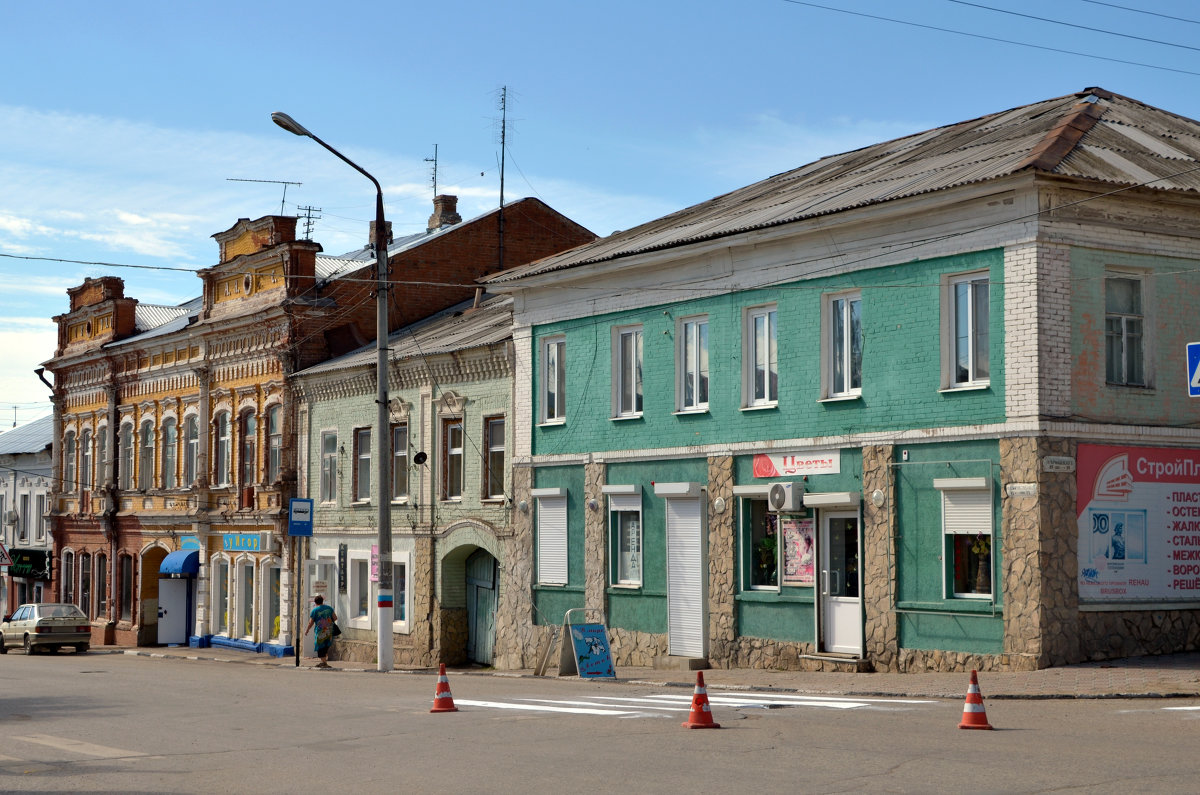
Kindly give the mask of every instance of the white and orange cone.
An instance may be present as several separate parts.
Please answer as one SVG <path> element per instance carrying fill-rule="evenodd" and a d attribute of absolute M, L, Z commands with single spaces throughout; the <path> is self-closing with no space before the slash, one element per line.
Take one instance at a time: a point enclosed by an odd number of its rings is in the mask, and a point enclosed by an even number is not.
<path fill-rule="evenodd" d="M 697 671 L 697 680 L 688 721 L 681 725 L 686 728 L 695 729 L 711 728 L 719 729 L 721 725 L 714 722 L 711 712 L 703 677 L 702 671 Z"/>
<path fill-rule="evenodd" d="M 965 701 L 962 720 L 959 725 L 958 729 L 980 729 L 989 730 L 994 729 L 988 721 L 978 683 L 977 672 L 972 669 L 968 690 Z"/>
<path fill-rule="evenodd" d="M 459 711 L 454 703 L 446 673 L 445 664 L 441 663 L 439 670 L 439 678 L 435 690 L 434 705 L 430 713 L 451 712 Z"/>

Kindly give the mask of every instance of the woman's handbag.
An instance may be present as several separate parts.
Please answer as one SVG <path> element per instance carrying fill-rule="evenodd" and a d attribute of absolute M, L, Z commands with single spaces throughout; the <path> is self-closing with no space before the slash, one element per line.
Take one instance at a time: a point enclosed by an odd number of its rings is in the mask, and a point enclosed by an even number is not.
<path fill-rule="evenodd" d="M 333 631 L 332 633 L 335 638 L 343 633 L 339 627 L 336 622 L 333 625 Z"/>

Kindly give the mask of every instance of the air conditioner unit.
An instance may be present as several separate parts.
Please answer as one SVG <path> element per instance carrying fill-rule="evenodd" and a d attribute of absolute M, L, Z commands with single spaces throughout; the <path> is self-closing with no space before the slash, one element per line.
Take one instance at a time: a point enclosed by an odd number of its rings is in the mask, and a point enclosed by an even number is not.
<path fill-rule="evenodd" d="M 9 510 L 5 515 L 4 519 L 6 524 L 13 525 L 17 524 L 19 520 L 19 516 L 15 510 Z"/>
<path fill-rule="evenodd" d="M 793 483 L 776 483 L 771 486 L 768 495 L 768 504 L 773 511 L 784 512 L 797 512 L 803 510 L 803 499 L 804 491 L 803 486 Z"/>

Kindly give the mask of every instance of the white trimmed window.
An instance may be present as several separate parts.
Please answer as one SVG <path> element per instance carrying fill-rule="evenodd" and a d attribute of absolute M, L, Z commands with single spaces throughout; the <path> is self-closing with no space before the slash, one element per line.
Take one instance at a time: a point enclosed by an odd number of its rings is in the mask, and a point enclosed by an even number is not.
<path fill-rule="evenodd" d="M 134 449 L 134 436 L 132 423 L 128 422 L 121 425 L 119 440 L 119 487 L 124 490 L 132 489 L 133 479 Z"/>
<path fill-rule="evenodd" d="M 241 413 L 238 420 L 239 452 L 239 467 L 240 475 L 238 485 L 243 488 L 253 485 L 257 472 L 257 418 L 253 410 L 246 410 Z"/>
<path fill-rule="evenodd" d="M 268 447 L 266 483 L 273 484 L 278 481 L 281 473 L 283 432 L 282 427 L 282 406 L 274 405 L 267 411 L 267 441 Z"/>
<path fill-rule="evenodd" d="M 253 609 L 255 593 L 255 562 L 251 559 L 243 559 L 238 562 L 237 613 L 237 621 L 236 634 L 245 638 L 253 638 L 254 630 L 254 613 Z"/>
<path fill-rule="evenodd" d="M 263 617 L 265 630 L 264 635 L 271 640 L 278 640 L 281 635 L 281 567 L 277 561 L 273 560 L 264 567 L 264 582 L 266 586 Z"/>
<path fill-rule="evenodd" d="M 537 580 L 540 585 L 567 585 L 568 579 L 567 496 L 561 495 L 537 496 Z"/>
<path fill-rule="evenodd" d="M 944 591 L 947 597 L 988 599 L 993 596 L 992 519 L 992 497 L 988 479 L 983 477 L 934 479 L 933 487 L 941 492 L 945 558 L 947 562 Z"/>
<path fill-rule="evenodd" d="M 442 474 L 443 478 L 441 495 L 443 500 L 459 500 L 462 496 L 463 486 L 464 438 L 463 423 L 461 419 L 444 419 L 443 424 L 443 455 Z"/>
<path fill-rule="evenodd" d="M 96 452 L 93 481 L 93 485 L 105 486 L 108 472 L 108 425 L 100 425 L 96 433 Z"/>
<path fill-rule="evenodd" d="M 177 447 L 178 438 L 177 431 L 177 424 L 175 418 L 167 418 L 162 424 L 161 479 L 162 489 L 173 489 L 177 487 L 176 473 Z"/>
<path fill-rule="evenodd" d="M 642 415 L 643 403 L 642 374 L 643 350 L 643 333 L 641 325 L 613 328 L 613 395 L 614 417 L 635 417 Z"/>
<path fill-rule="evenodd" d="M 154 487 L 155 450 L 154 427 L 152 420 L 148 419 L 141 423 L 138 468 L 138 489 L 146 492 Z"/>
<path fill-rule="evenodd" d="M 609 505 L 609 526 L 612 566 L 611 583 L 615 585 L 637 586 L 642 584 L 642 514 L 641 495 L 637 493 L 609 493 L 608 497 Z"/>
<path fill-rule="evenodd" d="M 405 500 L 408 496 L 409 482 L 408 478 L 409 472 L 408 427 L 406 423 L 392 426 L 392 500 Z"/>
<path fill-rule="evenodd" d="M 184 443 L 184 487 L 190 488 L 194 483 L 198 474 L 199 426 L 198 419 L 194 414 L 185 418 Z"/>
<path fill-rule="evenodd" d="M 372 584 L 370 577 L 370 561 L 365 553 L 356 554 L 352 552 L 348 561 L 349 579 L 347 585 L 347 594 L 349 599 L 347 620 L 350 626 L 369 630 L 371 623 Z"/>
<path fill-rule="evenodd" d="M 370 428 L 355 429 L 354 435 L 355 455 L 355 500 L 360 502 L 370 500 L 371 494 L 371 444 L 372 433 Z"/>
<path fill-rule="evenodd" d="M 489 417 L 484 420 L 485 439 L 487 448 L 484 466 L 484 497 L 492 499 L 504 498 L 505 492 L 505 419 L 501 417 Z"/>
<path fill-rule="evenodd" d="M 410 598 L 408 583 L 408 573 L 411 569 L 411 553 L 401 552 L 393 561 L 393 631 L 405 633 L 409 632 Z"/>
<path fill-rule="evenodd" d="M 74 492 L 78 490 L 79 486 L 76 473 L 76 435 L 74 431 L 68 431 L 65 435 L 63 445 L 63 476 L 63 490 L 67 492 Z"/>
<path fill-rule="evenodd" d="M 541 395 L 542 399 L 541 422 L 546 423 L 561 423 L 566 419 L 565 337 L 557 336 L 542 341 L 542 384 Z"/>
<path fill-rule="evenodd" d="M 337 433 L 333 431 L 326 431 L 321 433 L 321 465 L 320 500 L 327 503 L 336 501 L 337 495 Z"/>
<path fill-rule="evenodd" d="M 80 484 L 83 489 L 92 489 L 94 482 L 92 464 L 92 450 L 93 436 L 90 429 L 84 429 L 80 435 L 80 451 L 79 455 L 80 459 L 79 476 Z"/>
<path fill-rule="evenodd" d="M 679 381 L 677 386 L 678 408 L 682 411 L 706 411 L 709 404 L 709 371 L 708 320 L 707 316 L 680 319 L 677 325 L 677 335 L 678 343 L 676 369 Z"/>
<path fill-rule="evenodd" d="M 774 305 L 747 309 L 745 316 L 744 347 L 744 407 L 768 407 L 777 405 L 778 393 L 777 309 Z"/>
<path fill-rule="evenodd" d="M 218 558 L 213 564 L 211 591 L 213 610 L 211 624 L 211 631 L 217 635 L 229 635 L 229 624 L 230 620 L 229 609 L 229 561 L 223 558 Z"/>
<path fill-rule="evenodd" d="M 862 358 L 863 344 L 861 322 L 861 293 L 854 293 L 827 296 L 824 303 L 825 315 L 825 333 L 822 340 L 826 365 L 824 369 L 824 396 L 828 398 L 851 397 L 861 395 L 862 379 Z"/>
<path fill-rule="evenodd" d="M 229 412 L 223 411 L 217 414 L 214 420 L 215 442 L 215 452 L 213 464 L 213 486 L 226 486 L 230 484 L 231 472 L 231 424 Z"/>
<path fill-rule="evenodd" d="M 990 289 L 988 273 L 984 272 L 944 277 L 943 304 L 943 388 L 981 387 L 990 384 Z"/>
<path fill-rule="evenodd" d="M 1148 386 L 1144 363 L 1144 319 L 1142 279 L 1134 274 L 1108 272 L 1105 277 L 1105 353 L 1106 383 L 1125 386 Z"/>
<path fill-rule="evenodd" d="M 35 540 L 38 542 L 44 542 L 46 538 L 46 505 L 47 495 L 40 493 L 35 496 L 35 514 L 34 518 L 35 528 Z"/>

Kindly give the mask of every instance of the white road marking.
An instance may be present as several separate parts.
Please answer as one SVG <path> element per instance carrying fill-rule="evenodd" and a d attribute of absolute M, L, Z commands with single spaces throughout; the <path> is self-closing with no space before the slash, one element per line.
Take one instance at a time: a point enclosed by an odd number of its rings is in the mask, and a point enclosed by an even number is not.
<path fill-rule="evenodd" d="M 503 709 L 537 711 L 581 714 L 604 715 L 628 715 L 636 713 L 626 710 L 573 707 L 559 707 L 528 704 L 519 704 L 507 702 L 477 701 L 473 700 L 455 699 L 456 705 L 474 706 Z"/>
<path fill-rule="evenodd" d="M 689 711 L 690 707 L 684 707 L 666 706 L 652 703 L 645 699 L 636 699 L 632 698 L 620 699 L 597 697 L 597 699 L 627 701 L 641 704 L 643 709 L 649 709 L 662 711 L 683 712 Z M 580 701 L 552 699 L 522 698 L 516 700 L 524 702 L 538 702 L 584 706 L 597 706 L 597 702 L 585 700 Z M 610 707 L 606 703 L 598 706 Z"/>
<path fill-rule="evenodd" d="M 487 708 L 594 715 L 611 715 L 621 717 L 663 717 L 662 712 L 686 712 L 690 710 L 694 694 L 680 692 L 653 694 L 635 697 L 625 696 L 590 696 L 577 699 L 520 698 L 509 701 L 485 701 L 457 699 L 457 704 Z M 881 708 L 891 705 L 934 704 L 936 700 L 870 698 L 864 699 L 830 696 L 814 696 L 786 694 L 732 694 L 718 693 L 708 695 L 709 703 L 715 706 L 739 709 L 785 707 L 819 707 L 829 709 Z"/>
<path fill-rule="evenodd" d="M 1163 710 L 1186 711 L 1191 711 L 1200 710 L 1200 706 L 1185 706 L 1183 707 L 1164 707 Z"/>
<path fill-rule="evenodd" d="M 70 739 L 38 734 L 40 735 L 16 736 L 10 737 L 10 739 L 38 744 L 88 756 L 111 759 L 133 757 L 146 757 L 144 753 L 109 747 Z"/>

